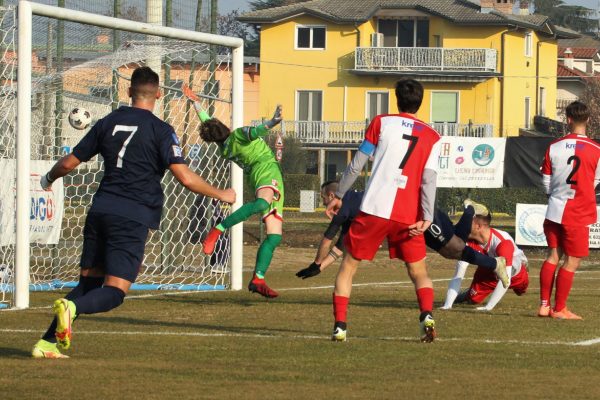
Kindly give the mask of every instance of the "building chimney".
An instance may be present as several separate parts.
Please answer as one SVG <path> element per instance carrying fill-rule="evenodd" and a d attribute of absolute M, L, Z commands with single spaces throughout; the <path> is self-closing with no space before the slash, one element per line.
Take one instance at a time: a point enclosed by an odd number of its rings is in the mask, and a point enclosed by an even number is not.
<path fill-rule="evenodd" d="M 520 15 L 528 15 L 530 14 L 529 5 L 529 1 L 527 0 L 520 0 L 519 7 L 520 7 L 519 12 Z"/>
<path fill-rule="evenodd" d="M 573 53 L 571 49 L 572 48 L 566 48 L 565 52 L 564 53 L 564 63 L 565 67 L 571 70 L 575 69 L 574 68 L 574 62 Z"/>
<path fill-rule="evenodd" d="M 514 0 L 480 0 L 481 13 L 489 13 L 492 9 L 506 14 L 513 14 L 513 10 Z"/>

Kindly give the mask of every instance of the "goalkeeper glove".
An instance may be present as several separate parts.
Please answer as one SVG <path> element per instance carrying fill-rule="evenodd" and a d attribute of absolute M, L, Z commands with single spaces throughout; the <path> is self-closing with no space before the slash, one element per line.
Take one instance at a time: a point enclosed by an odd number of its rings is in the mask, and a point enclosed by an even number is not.
<path fill-rule="evenodd" d="M 50 179 L 49 174 L 49 172 L 47 173 L 41 177 L 40 182 L 40 184 L 43 190 L 45 191 L 49 191 L 51 187 L 54 180 Z"/>
<path fill-rule="evenodd" d="M 310 266 L 297 272 L 296 276 L 300 278 L 305 279 L 316 276 L 317 275 L 321 272 L 320 268 L 320 264 L 316 264 L 314 261 Z"/>
<path fill-rule="evenodd" d="M 282 121 L 282 109 L 281 105 L 278 105 L 271 120 L 265 122 L 264 125 L 269 129 L 271 129 Z"/>

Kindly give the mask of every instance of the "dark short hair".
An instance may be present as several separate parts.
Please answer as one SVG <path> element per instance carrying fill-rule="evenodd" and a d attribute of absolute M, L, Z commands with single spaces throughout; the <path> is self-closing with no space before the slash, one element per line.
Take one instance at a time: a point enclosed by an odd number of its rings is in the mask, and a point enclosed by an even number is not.
<path fill-rule="evenodd" d="M 139 67 L 135 69 L 131 77 L 131 93 L 132 97 L 154 97 L 155 94 L 159 85 L 159 77 L 157 73 L 153 71 L 149 66 L 145 66 L 143 67 Z"/>
<path fill-rule="evenodd" d="M 567 106 L 566 111 L 566 116 L 571 119 L 575 123 L 586 123 L 590 116 L 590 112 L 588 107 L 583 103 L 579 101 L 574 101 Z"/>
<path fill-rule="evenodd" d="M 338 184 L 339 182 L 335 180 L 330 180 L 325 182 L 321 185 L 321 189 L 323 189 L 331 184 L 335 183 Z"/>
<path fill-rule="evenodd" d="M 415 113 L 419 110 L 423 99 L 424 90 L 422 84 L 413 79 L 404 78 L 397 81 L 395 91 L 398 109 L 400 112 Z"/>
<path fill-rule="evenodd" d="M 475 217 L 474 218 L 488 225 L 488 226 L 491 225 L 492 217 L 491 211 L 488 215 L 475 215 Z"/>
<path fill-rule="evenodd" d="M 200 129 L 200 137 L 206 142 L 223 142 L 227 139 L 230 134 L 229 128 L 216 118 L 211 118 L 201 124 Z"/>
<path fill-rule="evenodd" d="M 333 193 L 338 190 L 339 184 L 339 182 L 335 180 L 325 181 L 321 186 L 321 190 L 325 190 L 327 194 L 328 193 Z"/>

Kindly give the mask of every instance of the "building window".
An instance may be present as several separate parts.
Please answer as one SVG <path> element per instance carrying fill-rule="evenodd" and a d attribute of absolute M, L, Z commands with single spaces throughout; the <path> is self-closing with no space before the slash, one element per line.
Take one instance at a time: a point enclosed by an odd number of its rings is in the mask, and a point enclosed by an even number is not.
<path fill-rule="evenodd" d="M 366 101 L 366 117 L 370 122 L 376 116 L 382 114 L 387 114 L 389 111 L 389 92 L 367 92 Z"/>
<path fill-rule="evenodd" d="M 529 97 L 525 97 L 525 129 L 529 129 L 531 125 L 530 123 L 531 119 L 531 98 Z"/>
<path fill-rule="evenodd" d="M 459 92 L 431 92 L 431 123 L 458 123 Z"/>
<path fill-rule="evenodd" d="M 322 91 L 297 91 L 297 113 L 299 121 L 322 121 L 322 98 L 323 96 Z"/>
<path fill-rule="evenodd" d="M 382 19 L 378 21 L 378 32 L 384 35 L 384 47 L 429 47 L 429 20 L 421 18 L 407 18 L 405 19 Z"/>
<path fill-rule="evenodd" d="M 433 36 L 434 42 L 434 47 L 442 47 L 442 40 L 441 35 L 435 35 Z"/>
<path fill-rule="evenodd" d="M 531 32 L 527 32 L 525 36 L 525 56 L 528 57 L 532 57 L 533 40 L 533 36 Z"/>
<path fill-rule="evenodd" d="M 546 90 L 544 87 L 540 87 L 539 92 L 539 115 L 544 116 L 546 116 Z"/>
<path fill-rule="evenodd" d="M 296 49 L 316 49 L 321 50 L 325 49 L 326 43 L 326 27 L 322 26 L 296 26 Z"/>
<path fill-rule="evenodd" d="M 111 100 L 112 98 L 112 91 L 110 86 L 92 86 L 89 90 L 89 94 L 94 97 L 104 99 Z"/>

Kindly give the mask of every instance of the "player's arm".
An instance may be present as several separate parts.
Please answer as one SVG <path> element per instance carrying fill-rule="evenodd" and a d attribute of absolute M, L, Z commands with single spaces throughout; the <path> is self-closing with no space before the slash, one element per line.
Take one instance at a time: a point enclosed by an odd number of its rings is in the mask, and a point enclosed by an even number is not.
<path fill-rule="evenodd" d="M 40 178 L 40 183 L 43 190 L 49 190 L 51 187 L 54 181 L 65 176 L 78 166 L 81 162 L 72 152 L 58 160 L 50 170 Z"/>
<path fill-rule="evenodd" d="M 236 194 L 233 188 L 222 190 L 209 184 L 201 177 L 195 173 L 185 164 L 171 164 L 169 168 L 174 177 L 185 187 L 192 192 L 214 198 L 229 203 L 234 203 L 236 199 Z"/>
<path fill-rule="evenodd" d="M 504 240 L 497 246 L 496 251 L 497 256 L 503 256 L 506 260 L 506 271 L 509 278 L 510 279 L 512 271 L 513 255 L 515 250 L 514 245 L 511 241 Z M 510 285 L 507 287 L 505 289 L 500 280 L 499 280 L 486 305 L 481 307 L 478 307 L 477 310 L 484 311 L 489 311 L 493 309 L 499 302 L 509 289 Z"/>
<path fill-rule="evenodd" d="M 546 194 L 549 196 L 551 192 L 551 188 L 550 186 L 551 182 L 552 168 L 551 161 L 549 153 L 550 147 L 546 151 L 541 169 L 542 175 L 542 184 L 544 188 Z"/>
<path fill-rule="evenodd" d="M 282 120 L 282 109 L 281 105 L 277 105 L 276 109 L 273 116 L 270 120 L 266 121 L 262 124 L 255 127 L 247 126 L 243 127 L 242 129 L 248 140 L 251 141 L 266 136 L 272 128 L 279 124 Z"/>
<path fill-rule="evenodd" d="M 432 148 L 424 168 L 421 181 L 420 190 L 420 203 L 422 211 L 422 218 L 414 224 L 409 227 L 409 234 L 412 236 L 423 234 L 430 226 L 434 216 L 435 208 L 435 201 L 437 186 L 437 167 L 440 150 L 441 142 L 439 139 Z"/>
<path fill-rule="evenodd" d="M 464 261 L 457 261 L 455 268 L 455 272 L 453 278 L 449 282 L 448 288 L 444 305 L 440 308 L 446 310 L 451 309 L 460 291 L 462 281 L 464 277 L 469 264 Z"/>

